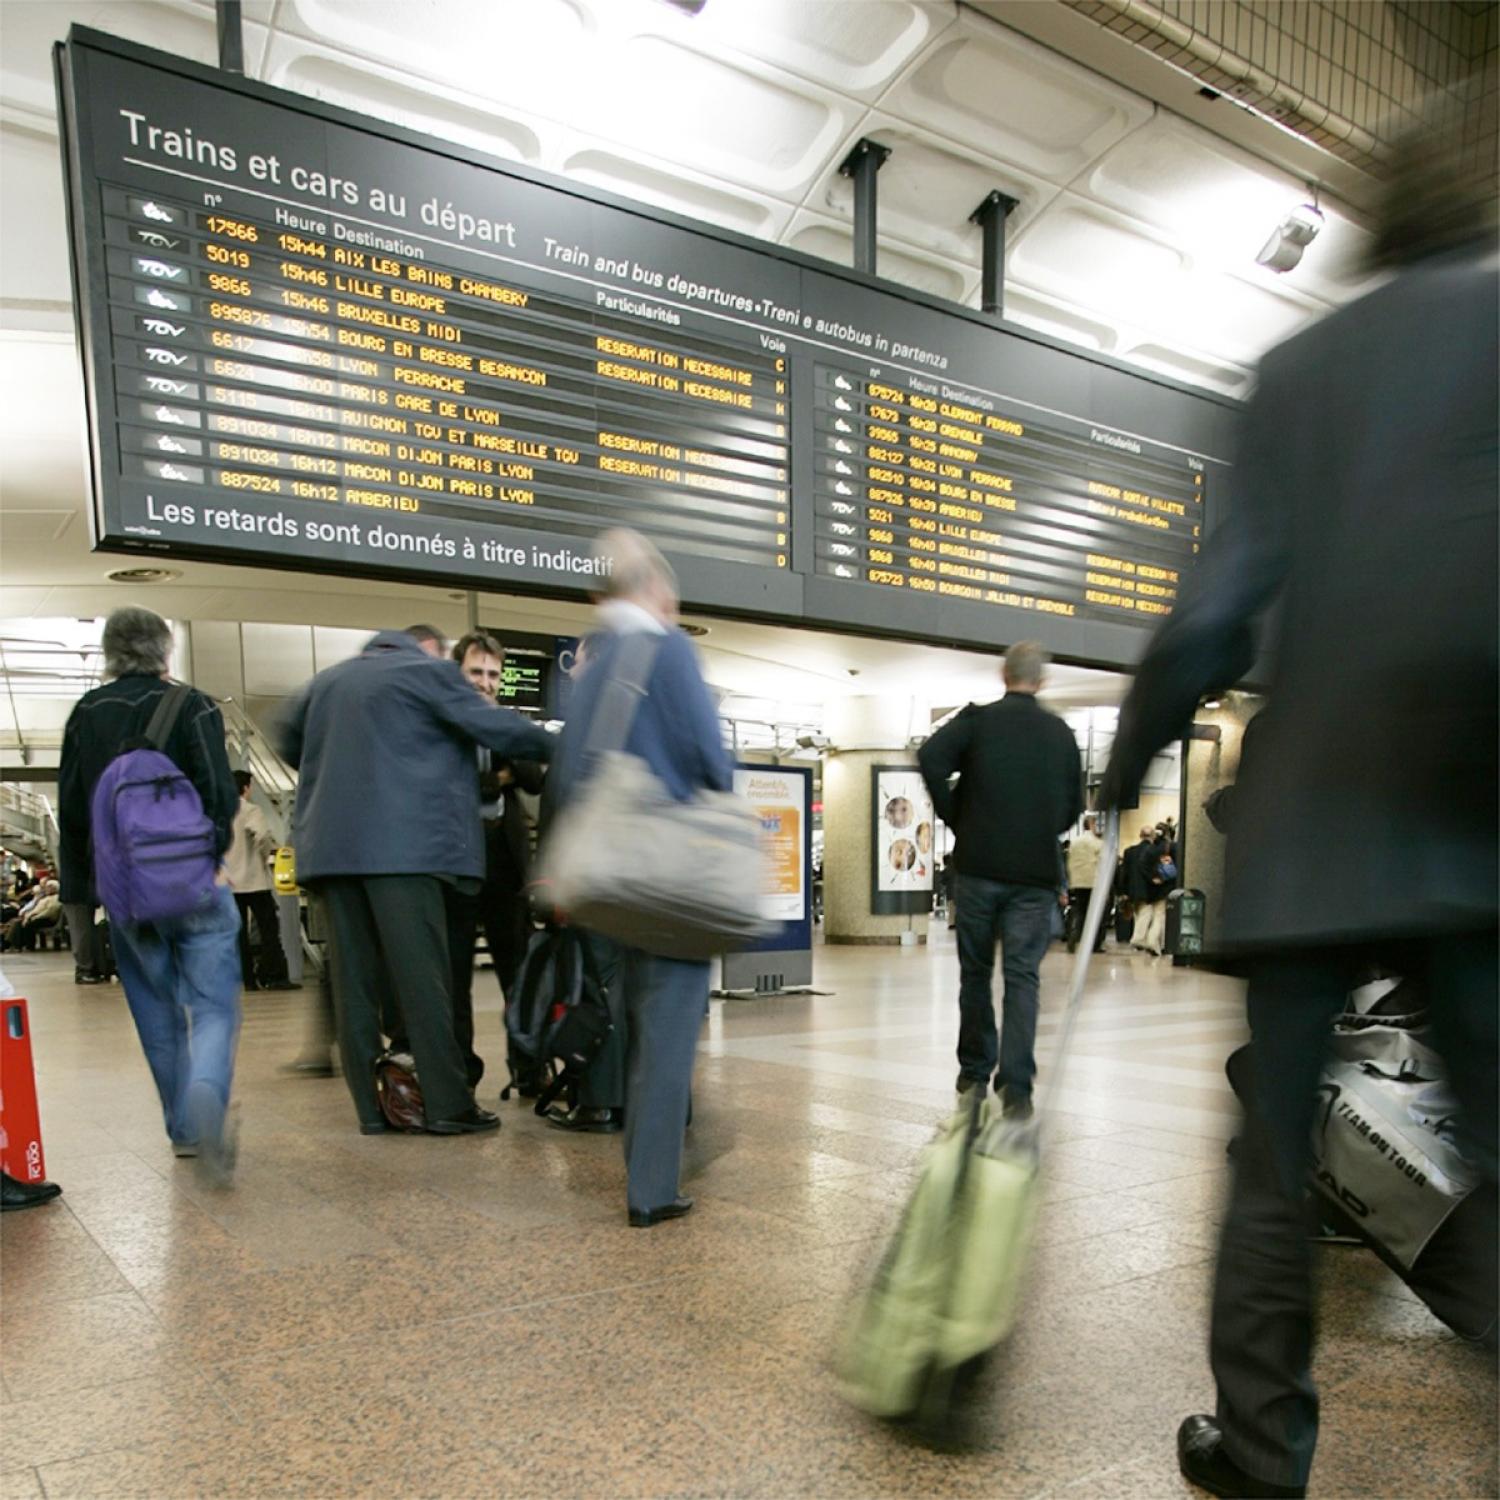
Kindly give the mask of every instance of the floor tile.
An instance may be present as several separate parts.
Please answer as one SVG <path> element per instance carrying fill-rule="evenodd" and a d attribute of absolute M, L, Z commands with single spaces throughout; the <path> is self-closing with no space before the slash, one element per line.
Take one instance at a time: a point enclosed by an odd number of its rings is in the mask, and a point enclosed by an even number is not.
<path fill-rule="evenodd" d="M 235 1424 L 231 1413 L 212 1381 L 166 1376 L 87 1388 L 14 1403 L 6 1411 L 0 1443 L 0 1466 L 36 1466 L 156 1441 L 195 1436 L 207 1445 L 218 1441 Z"/>
<path fill-rule="evenodd" d="M 8 1387 L 17 1401 L 169 1372 L 173 1353 L 158 1318 L 135 1292 L 129 1292 L 25 1307 L 7 1296 L 0 1305 L 0 1338 Z"/>
<path fill-rule="evenodd" d="M 237 1072 L 243 1166 L 230 1193 L 206 1192 L 171 1154 L 122 996 L 74 991 L 65 955 L 30 960 L 38 1066 L 63 1204 L 0 1225 L 0 1496 L 252 1500 L 641 1496 L 826 1497 L 1191 1497 L 1176 1471 L 1172 1438 L 1183 1414 L 1212 1407 L 1207 1305 L 1236 1109 L 1222 1074 L 1223 1053 L 1243 1031 L 1242 990 L 1230 980 L 1112 956 L 1095 966 L 1065 1108 L 1047 1114 L 1040 1212 L 1016 1328 L 974 1385 L 965 1451 L 932 1452 L 907 1431 L 868 1420 L 840 1399 L 831 1367 L 851 1298 L 869 1282 L 935 1130 L 953 1111 L 954 948 L 941 932 L 931 953 L 818 950 L 822 995 L 714 1006 L 704 1035 L 683 1169 L 694 1213 L 644 1233 L 625 1225 L 621 1139 L 559 1133 L 512 1100 L 496 1136 L 360 1138 L 343 1084 L 289 1079 L 276 1070 L 300 1046 L 304 998 L 266 995 L 248 1006 Z M 1494 1375 L 1366 1251 L 1318 1251 L 1324 1429 L 1312 1494 L 1494 1495 Z M 1044 962 L 1039 1080 L 1045 1088 L 1067 960 L 1056 950 Z M 484 978 L 480 1048 L 500 1058 L 499 1017 Z"/>

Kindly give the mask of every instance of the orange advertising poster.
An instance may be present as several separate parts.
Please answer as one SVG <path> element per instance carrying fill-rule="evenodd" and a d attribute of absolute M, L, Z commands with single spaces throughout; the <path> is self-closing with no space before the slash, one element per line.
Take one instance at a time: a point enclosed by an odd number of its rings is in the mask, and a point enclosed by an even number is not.
<path fill-rule="evenodd" d="M 762 913 L 768 920 L 797 922 L 804 919 L 807 874 L 805 864 L 806 835 L 805 778 L 799 774 L 790 774 L 771 768 L 736 769 L 735 790 L 749 802 L 761 820 L 768 881 L 762 897 Z"/>

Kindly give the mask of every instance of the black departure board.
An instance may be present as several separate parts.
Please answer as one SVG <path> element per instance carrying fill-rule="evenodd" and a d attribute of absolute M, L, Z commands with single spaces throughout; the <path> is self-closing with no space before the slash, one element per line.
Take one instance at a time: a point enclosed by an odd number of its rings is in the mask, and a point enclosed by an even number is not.
<path fill-rule="evenodd" d="M 1030 415 L 919 380 L 902 387 L 835 366 L 818 365 L 815 372 L 818 446 L 815 511 L 816 567 L 819 575 L 1068 618 L 1085 612 L 1124 620 L 1165 616 L 1201 542 L 1204 478 L 1201 468 L 1100 451 L 1084 433 L 1033 421 Z"/>
<path fill-rule="evenodd" d="M 96 545 L 262 565 L 445 582 L 490 592 L 584 593 L 597 579 L 590 541 L 611 524 L 649 533 L 678 566 L 688 607 L 930 639 L 998 645 L 1029 635 L 1078 660 L 1125 662 L 1178 594 L 1218 497 L 1234 412 L 1230 405 L 884 284 L 93 33 L 76 29 L 58 53 L 75 275 L 91 429 Z"/>

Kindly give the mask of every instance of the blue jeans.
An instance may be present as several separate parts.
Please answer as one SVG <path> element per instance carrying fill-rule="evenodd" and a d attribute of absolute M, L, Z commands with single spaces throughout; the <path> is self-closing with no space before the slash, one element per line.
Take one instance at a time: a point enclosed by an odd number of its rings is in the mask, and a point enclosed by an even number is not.
<path fill-rule="evenodd" d="M 145 924 L 111 922 L 116 964 L 136 1028 L 162 1102 L 167 1133 L 176 1144 L 215 1140 L 221 1135 L 231 1087 L 240 1016 L 239 913 L 230 888 L 216 885 L 198 910 L 184 916 Z"/>
<path fill-rule="evenodd" d="M 956 930 L 961 973 L 958 1057 L 962 1077 L 984 1083 L 998 1072 L 996 1083 L 1016 1097 L 1030 1098 L 1035 1071 L 1034 1045 L 1039 1005 L 1039 966 L 1050 942 L 1052 913 L 1058 901 L 1053 890 L 960 874 L 957 881 L 958 900 Z M 992 987 L 996 942 L 1002 945 L 1003 1017 L 998 1044 Z"/>

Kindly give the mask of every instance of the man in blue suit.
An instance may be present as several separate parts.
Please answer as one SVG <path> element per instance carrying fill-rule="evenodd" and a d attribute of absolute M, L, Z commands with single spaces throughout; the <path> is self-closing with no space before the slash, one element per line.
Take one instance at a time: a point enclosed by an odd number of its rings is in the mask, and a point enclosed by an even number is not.
<path fill-rule="evenodd" d="M 483 744 L 505 760 L 547 761 L 553 739 L 521 716 L 482 699 L 443 652 L 442 637 L 429 626 L 375 634 L 360 655 L 320 673 L 292 703 L 280 729 L 281 754 L 300 772 L 293 831 L 299 880 L 322 895 L 330 922 L 335 1011 L 343 1069 L 364 1134 L 385 1131 L 374 1087 L 374 1066 L 381 1050 L 381 996 L 390 988 L 405 1024 L 422 1087 L 428 1132 L 441 1135 L 499 1129 L 499 1117 L 477 1107 L 454 1030 L 444 886 L 478 890 L 486 868 L 474 747 Z"/>
<path fill-rule="evenodd" d="M 734 765 L 723 743 L 716 711 L 688 637 L 675 625 L 679 600 L 674 572 L 653 544 L 637 533 L 620 529 L 604 534 L 597 546 L 606 579 L 597 607 L 601 632 L 589 640 L 588 669 L 576 683 L 550 789 L 560 807 L 588 780 L 590 735 L 606 689 L 616 677 L 626 644 L 647 635 L 655 645 L 644 690 L 623 749 L 645 761 L 671 795 L 685 802 L 701 789 L 730 790 Z M 697 1037 L 707 1009 L 709 963 L 663 958 L 626 946 L 619 971 L 628 1044 L 625 1142 L 629 1223 L 644 1228 L 689 1212 L 693 1201 L 679 1195 L 679 1176 Z"/>

